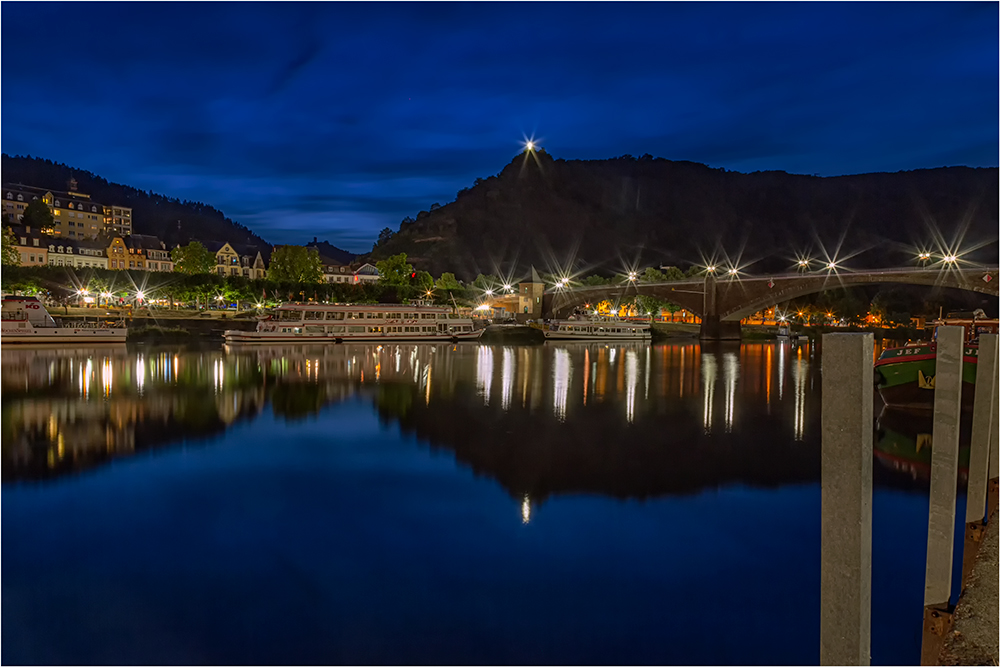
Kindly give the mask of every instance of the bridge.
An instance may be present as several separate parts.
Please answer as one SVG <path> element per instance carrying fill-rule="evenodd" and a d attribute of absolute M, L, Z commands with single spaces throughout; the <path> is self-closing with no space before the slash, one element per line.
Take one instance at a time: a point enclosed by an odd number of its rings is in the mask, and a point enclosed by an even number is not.
<path fill-rule="evenodd" d="M 635 292 L 669 301 L 701 317 L 701 339 L 706 340 L 740 339 L 740 321 L 753 314 L 781 302 L 830 289 L 873 284 L 903 284 L 953 288 L 977 292 L 996 297 L 1000 296 L 997 269 L 946 267 L 933 269 L 884 269 L 849 272 L 841 270 L 818 273 L 777 274 L 765 276 L 736 276 L 708 274 L 703 278 L 655 283 L 635 282 L 610 286 L 547 289 L 543 295 L 542 310 L 544 316 L 557 319 L 566 317 L 579 307 L 607 300 L 616 303 Z"/>

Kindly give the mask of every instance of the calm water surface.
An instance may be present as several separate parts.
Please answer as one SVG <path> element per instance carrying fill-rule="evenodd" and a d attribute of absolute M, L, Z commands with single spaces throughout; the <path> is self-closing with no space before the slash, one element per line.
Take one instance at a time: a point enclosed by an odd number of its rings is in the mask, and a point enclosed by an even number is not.
<path fill-rule="evenodd" d="M 816 664 L 819 639 L 820 384 L 818 351 L 809 345 L 766 343 L 729 346 L 549 343 L 543 346 L 397 345 L 291 346 L 197 350 L 162 348 L 2 351 L 2 660 L 6 663 L 339 663 Z M 927 523 L 928 421 L 884 413 L 876 426 L 872 652 L 874 664 L 918 663 Z"/>

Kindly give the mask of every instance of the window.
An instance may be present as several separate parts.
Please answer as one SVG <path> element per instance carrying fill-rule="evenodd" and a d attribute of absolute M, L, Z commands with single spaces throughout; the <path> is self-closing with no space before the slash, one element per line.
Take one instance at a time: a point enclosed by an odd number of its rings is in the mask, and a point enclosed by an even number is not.
<path fill-rule="evenodd" d="M 13 199 L 13 194 L 10 192 L 8 192 L 6 196 L 7 199 Z"/>
<path fill-rule="evenodd" d="M 54 206 L 59 207 L 61 206 L 60 200 L 55 200 L 54 205 Z"/>
<path fill-rule="evenodd" d="M 71 201 L 68 205 L 68 208 L 73 209 L 74 207 L 73 203 Z M 57 204 L 58 206 L 58 201 Z"/>
<path fill-rule="evenodd" d="M 32 240 L 33 242 L 33 246 L 38 247 L 39 247 L 39 239 L 36 238 Z"/>
<path fill-rule="evenodd" d="M 130 261 L 129 264 L 129 268 L 135 268 L 135 263 L 134 261 Z"/>
<path fill-rule="evenodd" d="M 34 261 L 35 263 L 35 256 L 34 254 L 30 254 L 29 257 L 29 261 L 33 263 Z"/>
<path fill-rule="evenodd" d="M 96 206 L 92 206 L 92 212 L 97 212 L 97 210 Z"/>
<path fill-rule="evenodd" d="M 20 239 L 22 247 L 27 245 L 27 241 L 26 237 L 22 237 Z"/>
<path fill-rule="evenodd" d="M 18 194 L 17 197 L 17 201 L 24 201 L 23 196 L 20 194 Z"/>

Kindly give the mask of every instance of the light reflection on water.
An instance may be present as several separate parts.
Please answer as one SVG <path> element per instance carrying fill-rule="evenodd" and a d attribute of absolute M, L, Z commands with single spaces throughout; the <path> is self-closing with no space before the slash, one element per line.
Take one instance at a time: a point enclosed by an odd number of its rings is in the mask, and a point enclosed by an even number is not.
<path fill-rule="evenodd" d="M 14 644 L 24 662 L 429 662 L 808 663 L 814 661 L 818 628 L 819 362 L 812 344 L 766 343 L 704 346 L 687 341 L 660 345 L 576 343 L 523 347 L 431 344 L 248 347 L 189 351 L 111 348 L 2 351 L 2 461 L 5 538 L 4 572 L 5 625 L 36 638 Z M 900 576 L 872 594 L 892 612 L 874 615 L 873 650 L 876 662 L 911 663 L 920 649 L 905 643 L 907 609 L 916 609 L 913 627 L 919 628 L 929 426 L 913 418 L 879 419 L 876 510 L 894 531 L 874 552 Z M 764 598 L 775 601 L 773 618 L 796 639 L 781 642 L 742 623 Z M 52 642 L 56 654 L 31 654 L 37 638 L 99 613 L 115 634 L 84 628 Z M 663 614 L 676 599 L 684 599 L 692 620 L 664 627 Z M 178 641 L 159 642 L 163 624 Z M 116 615 L 140 603 L 145 613 Z"/>
<path fill-rule="evenodd" d="M 294 421 L 356 393 L 413 392 L 405 404 L 423 403 L 419 419 L 455 421 L 456 410 L 470 412 L 459 417 L 475 423 L 490 413 L 545 423 L 544 405 L 557 422 L 594 427 L 573 436 L 584 440 L 612 430 L 625 439 L 654 435 L 694 444 L 724 437 L 767 437 L 771 443 L 818 442 L 818 360 L 812 344 L 750 343 L 704 347 L 690 341 L 663 345 L 574 343 L 528 347 L 457 345 L 373 345 L 233 347 L 215 350 L 134 352 L 119 348 L 60 350 L 3 349 L 4 435 L 4 480 L 50 477 L 89 467 L 139 448 L 165 446 L 189 436 L 213 436 L 225 431 L 231 424 L 253 418 L 269 406 L 274 413 Z M 470 383 L 479 399 L 479 415 L 468 402 L 456 403 Z M 171 428 L 150 430 L 143 424 L 167 422 Z M 401 416 L 384 407 L 388 418 L 412 417 L 414 409 Z M 787 380 L 793 389 L 788 401 L 783 390 Z M 48 423 L 51 415 L 57 416 L 55 429 Z M 906 468 L 896 456 L 892 466 Z M 96 382 L 101 394 L 90 391 Z"/>

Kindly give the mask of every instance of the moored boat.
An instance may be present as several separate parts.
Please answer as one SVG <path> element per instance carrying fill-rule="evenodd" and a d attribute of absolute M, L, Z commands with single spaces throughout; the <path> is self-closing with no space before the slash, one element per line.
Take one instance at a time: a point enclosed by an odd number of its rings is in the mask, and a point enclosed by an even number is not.
<path fill-rule="evenodd" d="M 635 322 L 613 318 L 596 318 L 588 319 L 551 320 L 543 330 L 546 340 L 647 340 L 651 338 L 650 324 L 641 322 Z"/>
<path fill-rule="evenodd" d="M 418 302 L 414 304 L 334 304 L 286 303 L 276 309 L 273 314 L 259 321 L 255 331 L 228 330 L 223 333 L 227 344 L 251 343 L 256 344 L 300 342 L 321 343 L 403 341 L 464 341 L 477 340 L 485 329 L 475 327 L 472 319 L 455 314 L 448 308 Z"/>
<path fill-rule="evenodd" d="M 876 386 L 885 404 L 894 408 L 914 410 L 933 410 L 936 367 L 936 341 L 925 342 L 910 343 L 903 347 L 885 349 L 875 363 Z M 962 409 L 971 409 L 974 401 L 976 371 L 978 358 L 978 336 L 983 333 L 997 333 L 998 321 L 978 317 L 981 310 L 969 317 L 951 317 L 935 322 L 935 339 L 938 326 L 964 326 L 965 332 L 962 372 Z"/>
<path fill-rule="evenodd" d="M 78 322 L 70 326 L 61 326 L 54 320 L 40 300 L 35 297 L 19 296 L 4 296 L 0 310 L 0 342 L 7 344 L 49 344 L 66 345 L 104 343 L 126 343 L 128 331 L 123 322 L 111 324 L 104 322 Z"/>

